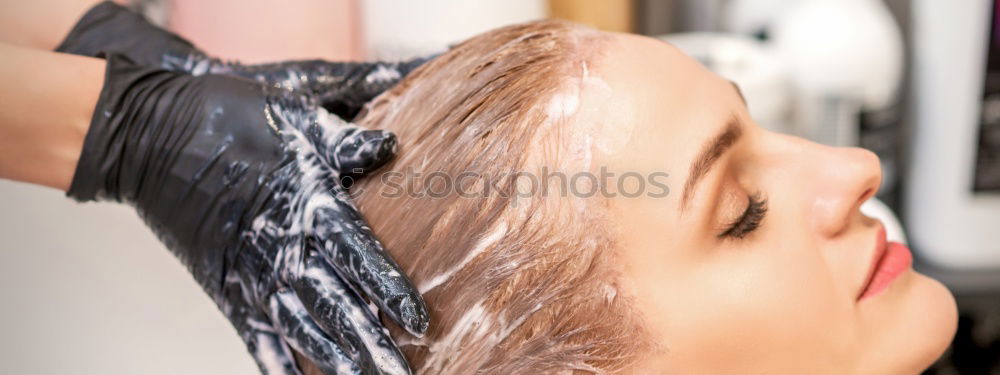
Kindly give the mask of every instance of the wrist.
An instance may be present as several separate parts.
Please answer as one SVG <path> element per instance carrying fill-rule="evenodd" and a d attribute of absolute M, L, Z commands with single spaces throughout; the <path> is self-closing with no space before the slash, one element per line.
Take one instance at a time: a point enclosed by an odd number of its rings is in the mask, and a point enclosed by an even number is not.
<path fill-rule="evenodd" d="M 45 132 L 40 132 L 45 138 L 40 140 L 38 151 L 44 153 L 45 165 L 50 166 L 47 171 L 42 170 L 35 183 L 56 188 L 64 192 L 69 190 L 83 149 L 84 142 L 89 130 L 103 85 L 106 65 L 102 60 L 66 55 L 60 55 L 73 63 L 73 67 L 68 69 L 68 75 L 62 79 L 69 79 L 69 74 L 77 77 L 76 82 L 67 87 L 69 94 L 60 93 L 60 97 L 66 101 L 65 113 L 57 116 L 65 120 L 39 125 L 45 128 Z"/>
<path fill-rule="evenodd" d="M 5 58 L 0 65 L 0 81 L 18 90 L 9 90 L 0 97 L 0 165 L 0 177 L 67 190 L 70 184 L 102 85 L 105 63 L 100 60 L 0 45 Z"/>

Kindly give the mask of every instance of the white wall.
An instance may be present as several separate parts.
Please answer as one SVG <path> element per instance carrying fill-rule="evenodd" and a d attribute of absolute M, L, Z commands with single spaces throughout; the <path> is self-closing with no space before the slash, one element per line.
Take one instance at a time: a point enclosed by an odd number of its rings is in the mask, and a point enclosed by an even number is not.
<path fill-rule="evenodd" d="M 156 239 L 131 209 L 125 206 L 102 203 L 77 204 L 55 190 L 0 180 L 0 338 L 0 374 L 254 374 L 257 369 L 234 330 L 183 267 Z"/>

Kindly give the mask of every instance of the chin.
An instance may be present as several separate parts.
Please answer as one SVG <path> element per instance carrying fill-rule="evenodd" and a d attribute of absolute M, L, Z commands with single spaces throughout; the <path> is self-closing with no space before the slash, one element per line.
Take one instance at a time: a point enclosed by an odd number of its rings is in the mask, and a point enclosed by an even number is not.
<path fill-rule="evenodd" d="M 919 336 L 912 337 L 914 346 L 912 360 L 913 366 L 899 373 L 918 374 L 933 364 L 947 349 L 951 343 L 957 328 L 958 315 L 956 303 L 953 295 L 943 284 L 922 274 L 913 272 L 912 277 L 914 306 L 910 306 L 915 310 L 913 325 L 914 334 Z"/>
<path fill-rule="evenodd" d="M 872 335 L 871 340 L 858 355 L 858 374 L 919 374 L 934 363 L 949 347 L 957 328 L 958 313 L 954 297 L 944 284 L 911 270 L 902 276 L 882 296 L 877 296 L 863 309 L 869 318 L 865 330 Z"/>

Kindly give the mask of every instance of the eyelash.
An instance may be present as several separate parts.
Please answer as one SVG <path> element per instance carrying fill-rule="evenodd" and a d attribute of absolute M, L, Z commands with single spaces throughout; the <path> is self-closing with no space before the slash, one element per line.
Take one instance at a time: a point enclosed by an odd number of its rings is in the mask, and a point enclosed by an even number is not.
<path fill-rule="evenodd" d="M 748 204 L 746 209 L 742 215 L 732 223 L 728 225 L 726 230 L 718 235 L 718 238 L 723 239 L 729 238 L 736 239 L 742 239 L 758 228 L 763 220 L 767 210 L 767 199 L 763 197 L 759 192 L 748 196 Z"/>

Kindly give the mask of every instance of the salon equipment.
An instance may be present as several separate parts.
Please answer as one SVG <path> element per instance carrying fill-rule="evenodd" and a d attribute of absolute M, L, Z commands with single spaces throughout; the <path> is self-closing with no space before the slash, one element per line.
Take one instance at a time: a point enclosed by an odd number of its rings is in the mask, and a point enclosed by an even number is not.
<path fill-rule="evenodd" d="M 793 122 L 798 134 L 821 143 L 839 146 L 855 146 L 859 144 L 859 124 L 857 115 L 863 110 L 881 109 L 892 104 L 903 74 L 903 44 L 900 30 L 881 0 L 804 0 L 792 5 L 776 19 L 770 30 L 771 44 L 779 57 L 786 65 L 796 93 L 796 109 Z"/>
<path fill-rule="evenodd" d="M 877 110 L 893 105 L 903 72 L 903 49 L 901 32 L 880 0 L 802 0 L 778 3 L 770 0 L 730 1 L 725 24 L 729 32 L 675 34 L 662 37 L 701 61 L 719 74 L 737 82 L 748 99 L 751 113 L 764 127 L 805 137 L 821 143 L 843 146 L 858 146 L 859 113 L 863 110 Z M 769 38 L 753 38 L 765 33 Z"/>
<path fill-rule="evenodd" d="M 861 212 L 866 216 L 877 219 L 882 223 L 886 231 L 886 237 L 888 241 L 897 242 L 904 244 L 909 244 L 908 240 L 903 228 L 898 218 L 891 208 L 877 198 L 871 198 L 860 206 Z"/>
<path fill-rule="evenodd" d="M 914 248 L 923 258 L 937 266 L 957 270 L 982 269 L 1000 269 L 1000 109 L 1000 16 L 1000 3 L 992 0 L 944 1 L 936 0 L 914 0 L 913 5 L 914 42 L 913 145 L 905 199 L 907 219 Z"/>

